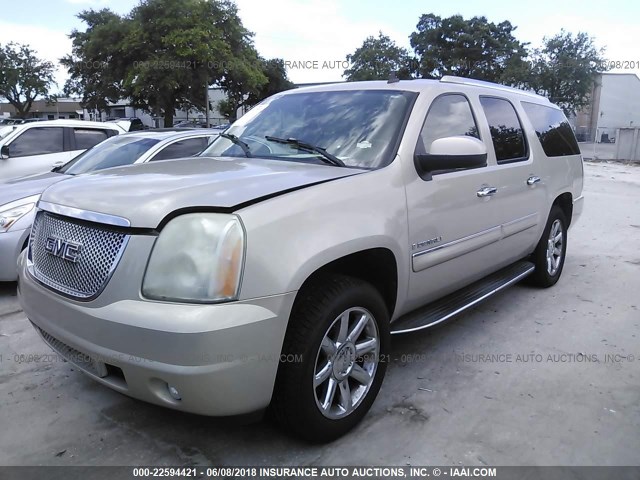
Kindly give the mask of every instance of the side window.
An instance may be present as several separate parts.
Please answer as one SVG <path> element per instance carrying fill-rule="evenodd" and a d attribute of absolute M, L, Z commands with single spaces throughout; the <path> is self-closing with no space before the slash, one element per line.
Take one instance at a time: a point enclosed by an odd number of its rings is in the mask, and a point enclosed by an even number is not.
<path fill-rule="evenodd" d="M 10 145 L 10 157 L 16 157 L 49 154 L 63 152 L 63 127 L 38 127 L 28 129 L 13 141 Z"/>
<path fill-rule="evenodd" d="M 480 97 L 480 101 L 489 124 L 493 145 L 498 163 L 507 163 L 512 161 L 525 160 L 527 155 L 523 129 L 515 110 L 513 106 L 508 100 L 491 97 Z"/>
<path fill-rule="evenodd" d="M 108 133 L 106 130 L 96 129 L 91 129 L 75 128 L 74 131 L 76 142 L 76 149 L 81 150 L 85 150 L 90 148 L 107 139 L 108 137 Z"/>
<path fill-rule="evenodd" d="M 521 102 L 527 116 L 532 124 L 546 156 L 551 157 L 574 155 L 580 155 L 579 147 L 573 131 L 563 112 L 559 109 L 542 105 L 525 102 Z"/>
<path fill-rule="evenodd" d="M 445 94 L 435 99 L 431 105 L 421 131 L 418 145 L 416 149 L 417 153 L 428 153 L 431 145 L 435 140 L 446 137 L 464 135 L 479 138 L 478 129 L 468 101 L 465 96 L 458 94 Z"/>
<path fill-rule="evenodd" d="M 190 157 L 196 155 L 206 148 L 207 144 L 207 140 L 206 137 L 200 137 L 198 138 L 192 138 L 178 141 L 168 146 L 162 150 L 152 158 L 152 161 L 172 159 L 186 157 Z"/>

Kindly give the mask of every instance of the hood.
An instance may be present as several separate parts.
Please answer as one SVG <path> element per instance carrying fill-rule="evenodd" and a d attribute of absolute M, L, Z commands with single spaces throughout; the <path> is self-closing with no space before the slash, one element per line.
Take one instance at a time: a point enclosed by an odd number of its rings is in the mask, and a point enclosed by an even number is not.
<path fill-rule="evenodd" d="M 259 199 L 306 186 L 365 172 L 366 170 L 336 167 L 287 161 L 250 158 L 197 157 L 193 158 L 162 161 L 109 169 L 77 177 L 50 187 L 42 196 L 43 201 L 74 208 L 123 217 L 129 220 L 131 226 L 142 228 L 156 228 L 162 220 L 176 210 L 199 208 L 216 208 L 230 210 Z"/>
<path fill-rule="evenodd" d="M 52 172 L 47 172 L 11 180 L 0 183 L 0 206 L 13 201 L 33 195 L 40 194 L 48 187 L 53 184 L 72 177 L 63 174 Z"/>

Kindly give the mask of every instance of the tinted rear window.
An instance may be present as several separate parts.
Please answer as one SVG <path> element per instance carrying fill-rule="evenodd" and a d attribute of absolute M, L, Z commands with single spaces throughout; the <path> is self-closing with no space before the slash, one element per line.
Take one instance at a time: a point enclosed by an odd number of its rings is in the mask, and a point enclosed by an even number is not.
<path fill-rule="evenodd" d="M 108 133 L 106 130 L 94 129 L 87 129 L 78 128 L 74 129 L 76 142 L 76 148 L 79 150 L 85 150 L 90 148 L 107 139 L 108 137 Z"/>
<path fill-rule="evenodd" d="M 491 97 L 481 97 L 480 101 L 489 125 L 496 157 L 498 163 L 507 162 L 526 159 L 526 146 L 522 127 L 513 105 L 508 100 Z"/>
<path fill-rule="evenodd" d="M 558 109 L 541 105 L 526 102 L 522 102 L 523 107 L 536 132 L 546 156 L 551 157 L 574 155 L 579 155 L 580 151 L 574 133 L 563 112 Z"/>

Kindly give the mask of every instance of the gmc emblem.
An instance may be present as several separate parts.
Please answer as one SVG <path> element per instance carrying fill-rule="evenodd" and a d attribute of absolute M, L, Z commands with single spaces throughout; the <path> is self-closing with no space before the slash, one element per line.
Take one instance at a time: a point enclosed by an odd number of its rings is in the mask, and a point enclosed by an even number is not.
<path fill-rule="evenodd" d="M 81 251 L 82 245 L 80 244 L 54 237 L 48 237 L 45 242 L 45 250 L 52 255 L 73 263 L 76 263 Z"/>

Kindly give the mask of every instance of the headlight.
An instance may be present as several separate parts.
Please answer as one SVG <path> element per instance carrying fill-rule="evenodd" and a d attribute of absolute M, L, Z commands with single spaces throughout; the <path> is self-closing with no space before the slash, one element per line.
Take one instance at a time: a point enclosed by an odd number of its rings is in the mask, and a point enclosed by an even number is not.
<path fill-rule="evenodd" d="M 206 302 L 231 300 L 237 297 L 242 269 L 244 253 L 244 230 L 238 218 L 234 215 L 210 213 L 195 213 L 182 215 L 170 221 L 162 231 L 154 246 L 144 278 L 142 292 L 145 297 L 154 299 L 183 301 Z"/>
<path fill-rule="evenodd" d="M 0 233 L 6 232 L 19 220 L 31 211 L 35 206 L 40 196 L 41 195 L 34 195 L 0 206 Z"/>

